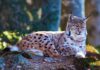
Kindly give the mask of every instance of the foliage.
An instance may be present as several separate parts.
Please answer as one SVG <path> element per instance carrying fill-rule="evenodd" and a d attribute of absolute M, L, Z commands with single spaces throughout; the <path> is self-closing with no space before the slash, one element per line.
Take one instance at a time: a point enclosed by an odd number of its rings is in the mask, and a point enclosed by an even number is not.
<path fill-rule="evenodd" d="M 0 48 L 3 48 L 10 44 L 14 44 L 19 40 L 20 36 L 24 36 L 24 35 L 33 31 L 37 31 L 39 27 L 40 26 L 42 26 L 38 24 L 38 21 L 36 24 L 36 21 L 40 20 L 39 19 L 37 12 L 39 11 L 39 8 L 35 9 L 35 5 L 31 4 L 33 5 L 29 5 L 26 0 L 10 0 L 12 1 L 6 0 L 0 0 L 0 10 L 1 8 L 0 15 Z M 34 14 L 31 13 L 33 12 Z"/>
<path fill-rule="evenodd" d="M 87 45 L 86 50 L 90 52 L 96 53 L 100 53 L 99 52 L 95 47 L 91 45 Z"/>
<path fill-rule="evenodd" d="M 19 33 L 17 33 L 9 31 L 3 31 L 1 35 L 0 36 L 0 49 L 2 49 L 6 47 L 12 43 L 15 44 L 16 42 L 17 41 L 21 39 L 21 37 Z"/>
<path fill-rule="evenodd" d="M 46 31 L 50 31 L 50 30 L 54 31 L 58 30 L 60 15 L 59 17 L 60 13 L 59 11 L 60 9 L 59 4 L 60 6 L 60 0 L 44 0 L 46 1 L 42 0 L 9 0 L 11 1 L 7 0 L 0 0 L 0 48 L 3 48 L 8 45 L 11 44 L 13 45 L 14 44 L 18 41 L 20 37 L 25 36 L 25 35 L 34 31 L 41 31 L 45 30 Z"/>
<path fill-rule="evenodd" d="M 90 64 L 92 69 L 93 68 L 95 67 L 93 66 L 100 66 L 100 59 L 96 59 L 95 56 L 92 56 L 92 59 L 94 59 L 94 61 L 91 61 L 91 58 L 87 57 L 89 58 L 89 62 L 88 59 L 86 62 Z M 100 48 L 98 47 L 99 48 L 95 48 L 95 47 L 91 45 L 87 45 L 86 50 L 87 48 L 87 51 L 98 54 L 100 54 Z"/>

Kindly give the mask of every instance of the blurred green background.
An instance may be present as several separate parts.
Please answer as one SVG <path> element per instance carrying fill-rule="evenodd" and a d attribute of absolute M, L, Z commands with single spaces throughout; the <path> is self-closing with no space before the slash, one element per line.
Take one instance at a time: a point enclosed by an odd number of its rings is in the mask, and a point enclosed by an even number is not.
<path fill-rule="evenodd" d="M 0 49 L 4 48 L 9 45 L 12 44 L 16 44 L 17 41 L 21 39 L 21 37 L 27 35 L 29 33 L 36 31 L 56 31 L 60 29 L 61 30 L 65 30 L 66 25 L 67 21 L 67 15 L 71 13 L 71 14 L 82 17 L 88 16 L 90 13 L 94 11 L 95 12 L 94 16 L 91 17 L 87 22 L 88 36 L 87 40 L 87 44 L 88 44 L 92 45 L 96 47 L 100 46 L 100 13 L 100 0 L 54 0 L 20 0 L 0 0 Z"/>
<path fill-rule="evenodd" d="M 71 13 L 71 14 L 82 17 L 88 16 L 90 13 L 94 11 L 95 12 L 94 16 L 90 18 L 87 22 L 88 35 L 88 39 L 87 40 L 88 44 L 90 44 L 94 46 L 98 46 L 100 45 L 99 41 L 100 41 L 100 8 L 100 0 L 54 0 L 21 0 L 0 0 L 0 48 L 3 48 L 7 46 L 7 45 L 14 44 L 23 36 L 34 31 L 57 31 L 58 29 L 63 30 L 65 30 L 65 28 L 67 21 L 67 15 Z"/>
<path fill-rule="evenodd" d="M 60 0 L 55 1 L 51 0 L 52 1 L 46 0 L 9 0 L 11 1 L 7 0 L 0 0 L 0 11 L 1 9 L 0 14 L 0 49 L 4 48 L 8 45 L 13 44 L 11 45 L 16 44 L 16 42 L 20 39 L 21 39 L 22 36 L 26 36 L 25 35 L 34 31 L 57 31 L 59 27 L 60 22 L 60 18 L 61 2 L 59 2 Z M 54 11 L 52 8 L 54 8 L 55 7 Z"/>

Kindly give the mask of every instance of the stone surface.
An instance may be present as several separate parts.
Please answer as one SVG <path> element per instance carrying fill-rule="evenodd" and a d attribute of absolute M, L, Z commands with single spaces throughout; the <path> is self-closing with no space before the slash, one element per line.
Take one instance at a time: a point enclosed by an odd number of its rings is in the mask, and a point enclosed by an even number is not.
<path fill-rule="evenodd" d="M 31 56 L 26 53 L 24 54 L 23 52 L 23 54 L 20 52 L 0 52 L 0 70 L 88 70 L 90 68 L 87 62 L 87 60 L 92 61 L 90 60 L 94 61 L 95 61 L 95 60 L 87 58 L 81 58 L 79 59 L 80 58 L 76 58 L 73 56 L 68 57 L 64 57 L 56 58 L 46 57 L 31 55 Z M 92 57 L 94 56 L 98 58 L 99 59 L 98 57 L 100 56 L 99 54 L 88 53 L 86 56 L 88 57 Z M 99 70 L 99 67 L 96 67 L 92 70 Z"/>
<path fill-rule="evenodd" d="M 18 53 L 19 54 L 7 53 L 4 55 L 3 53 L 0 57 L 0 70 L 77 70 L 74 62 L 76 62 L 76 59 L 73 57 L 68 57 L 54 58 L 45 57 L 37 56 L 32 56 L 32 59 L 31 59 L 24 57 L 20 54 Z"/>

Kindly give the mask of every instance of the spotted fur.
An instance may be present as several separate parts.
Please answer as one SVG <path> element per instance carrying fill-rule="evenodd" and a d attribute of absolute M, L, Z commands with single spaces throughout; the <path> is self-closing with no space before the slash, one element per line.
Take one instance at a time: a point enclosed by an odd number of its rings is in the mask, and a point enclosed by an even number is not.
<path fill-rule="evenodd" d="M 35 49 L 40 50 L 42 51 L 44 55 L 48 55 L 52 57 L 65 56 L 75 55 L 77 57 L 85 57 L 86 52 L 85 48 L 86 44 L 85 45 L 87 32 L 86 25 L 86 23 L 83 18 L 70 15 L 67 23 L 66 30 L 61 32 L 57 31 L 44 31 L 34 32 L 30 34 L 26 35 L 28 36 L 23 37 L 21 41 L 20 41 L 16 44 L 20 50 L 26 50 L 24 51 Z"/>

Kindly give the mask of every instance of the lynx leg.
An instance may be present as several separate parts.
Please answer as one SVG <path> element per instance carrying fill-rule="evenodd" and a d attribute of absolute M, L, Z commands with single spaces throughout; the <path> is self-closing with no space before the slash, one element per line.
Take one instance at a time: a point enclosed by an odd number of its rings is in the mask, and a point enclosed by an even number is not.
<path fill-rule="evenodd" d="M 51 42 L 47 43 L 45 45 L 45 50 L 48 55 L 52 57 L 59 57 L 60 56 L 53 43 Z"/>

